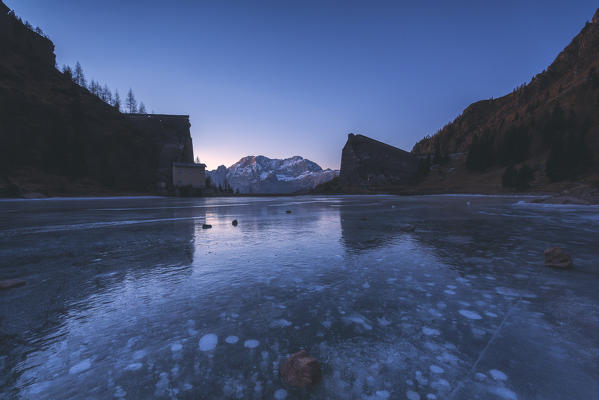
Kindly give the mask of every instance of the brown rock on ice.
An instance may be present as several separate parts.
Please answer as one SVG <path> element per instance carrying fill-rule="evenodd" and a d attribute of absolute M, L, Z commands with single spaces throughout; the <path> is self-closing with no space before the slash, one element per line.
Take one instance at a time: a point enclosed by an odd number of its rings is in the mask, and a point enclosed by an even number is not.
<path fill-rule="evenodd" d="M 545 250 L 544 254 L 545 258 L 545 264 L 546 266 L 562 268 L 569 268 L 573 267 L 573 263 L 571 258 L 568 254 L 564 252 L 564 250 L 558 247 L 553 247 Z"/>
<path fill-rule="evenodd" d="M 319 383 L 322 377 L 320 365 L 316 359 L 311 357 L 306 351 L 302 350 L 294 354 L 293 353 L 280 368 L 279 373 L 283 380 L 290 386 L 306 386 L 315 385 Z"/>
<path fill-rule="evenodd" d="M 412 232 L 416 229 L 415 228 L 413 225 L 409 224 L 401 224 L 399 227 L 400 230 L 406 232 Z"/>
<path fill-rule="evenodd" d="M 26 281 L 18 279 L 8 279 L 6 280 L 0 280 L 0 290 L 5 290 L 13 288 L 20 287 L 26 285 Z"/>

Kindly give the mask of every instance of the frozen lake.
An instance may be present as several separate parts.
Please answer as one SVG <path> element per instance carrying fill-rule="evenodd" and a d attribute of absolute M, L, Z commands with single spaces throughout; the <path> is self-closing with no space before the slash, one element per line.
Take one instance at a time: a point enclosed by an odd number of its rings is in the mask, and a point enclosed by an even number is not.
<path fill-rule="evenodd" d="M 27 280 L 27 286 L 0 292 L 0 398 L 49 399 L 249 398 L 380 399 L 595 399 L 599 397 L 599 207 L 525 205 L 517 197 L 438 196 L 416 197 L 374 196 L 321 196 L 317 197 L 171 199 L 163 198 L 23 201 L 0 201 L 0 279 L 18 278 Z M 278 366 L 289 354 L 305 348 L 323 364 L 323 383 L 312 389 L 288 388 L 278 376 Z M 543 249 L 557 244 L 572 254 L 576 268 L 567 272 L 543 266 Z M 414 224 L 415 232 L 401 232 L 399 225 Z M 202 229 L 202 223 L 212 224 L 213 229 Z"/>

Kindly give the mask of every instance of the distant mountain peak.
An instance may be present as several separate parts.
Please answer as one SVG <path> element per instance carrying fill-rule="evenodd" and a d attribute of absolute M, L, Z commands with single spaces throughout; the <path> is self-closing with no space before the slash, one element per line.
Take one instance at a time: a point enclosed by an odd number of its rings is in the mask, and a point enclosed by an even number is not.
<path fill-rule="evenodd" d="M 213 184 L 224 188 L 228 186 L 243 193 L 291 193 L 301 191 L 309 191 L 317 185 L 328 181 L 338 175 L 338 171 L 324 170 L 314 162 L 297 155 L 283 159 L 274 159 L 261 155 L 249 155 L 242 158 L 228 168 L 221 166 L 217 169 L 208 172 Z"/>

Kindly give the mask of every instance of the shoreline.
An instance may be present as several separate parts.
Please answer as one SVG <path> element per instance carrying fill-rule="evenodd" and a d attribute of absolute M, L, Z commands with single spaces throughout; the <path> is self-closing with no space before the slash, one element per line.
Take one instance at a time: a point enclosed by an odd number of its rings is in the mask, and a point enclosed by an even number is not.
<path fill-rule="evenodd" d="M 330 195 L 341 196 L 364 195 L 364 196 L 387 195 L 391 195 L 404 197 L 420 196 L 471 197 L 508 197 L 529 198 L 525 203 L 531 204 L 548 205 L 599 205 L 599 196 L 579 196 L 561 193 L 550 193 L 546 192 L 538 193 L 448 193 L 443 192 L 435 193 L 426 192 L 420 193 L 412 192 L 408 193 L 386 192 L 365 192 L 361 193 L 351 192 L 323 193 L 306 192 L 300 193 L 258 194 L 212 195 L 192 197 L 181 197 L 165 195 L 155 195 L 143 194 L 135 195 L 130 193 L 109 195 L 95 195 L 83 196 L 79 194 L 71 196 L 17 197 L 0 197 L 0 202 L 45 201 L 79 201 L 92 200 L 163 199 L 172 198 L 183 199 L 216 198 L 283 197 L 314 196 Z"/>

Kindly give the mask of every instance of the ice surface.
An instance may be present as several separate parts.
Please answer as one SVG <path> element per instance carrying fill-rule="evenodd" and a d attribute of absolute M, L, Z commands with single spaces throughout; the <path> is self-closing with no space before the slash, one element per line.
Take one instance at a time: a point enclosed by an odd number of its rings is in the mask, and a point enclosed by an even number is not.
<path fill-rule="evenodd" d="M 125 367 L 125 370 L 130 371 L 136 371 L 142 368 L 143 366 L 143 364 L 141 363 L 133 363 L 126 366 L 128 367 Z"/>
<path fill-rule="evenodd" d="M 416 392 L 409 390 L 408 390 L 406 394 L 407 399 L 410 400 L 420 400 L 420 395 Z"/>
<path fill-rule="evenodd" d="M 428 336 L 436 336 L 440 334 L 440 331 L 436 329 L 427 327 L 423 327 L 422 330 L 423 333 Z"/>
<path fill-rule="evenodd" d="M 500 387 L 492 389 L 492 393 L 493 392 L 501 398 L 503 399 L 510 400 L 517 400 L 518 396 L 512 391 L 504 387 Z"/>
<path fill-rule="evenodd" d="M 291 326 L 292 324 L 291 322 L 285 319 L 279 319 L 272 322 L 271 321 L 270 327 L 275 328 L 283 328 Z"/>
<path fill-rule="evenodd" d="M 72 374 L 77 374 L 86 371 L 91 368 L 92 364 L 90 359 L 86 359 L 76 364 L 69 369 L 69 373 Z"/>
<path fill-rule="evenodd" d="M 436 365 L 431 365 L 429 368 L 431 372 L 436 374 L 440 374 L 444 372 L 443 368 L 440 367 Z"/>
<path fill-rule="evenodd" d="M 594 208 L 570 208 L 513 206 L 520 199 L 511 197 L 298 196 L 286 198 L 112 199 L 0 202 L 0 279 L 22 278 L 29 284 L 2 294 L 0 315 L 14 316 L 0 319 L 0 398 L 71 399 L 98 398 L 260 398 L 395 399 L 527 399 L 595 398 L 599 380 L 599 345 L 589 333 L 599 331 L 598 265 L 599 219 Z M 304 348 L 323 364 L 323 382 L 312 389 L 286 387 L 278 375 L 279 366 L 291 354 Z M 564 248 L 574 257 L 576 268 L 567 272 L 543 267 L 543 249 L 554 244 Z M 418 228 L 413 232 L 402 232 L 396 228 L 408 222 Z M 214 225 L 210 232 L 200 229 L 203 222 Z M 235 229 L 229 223 L 234 218 L 241 222 Z"/>

